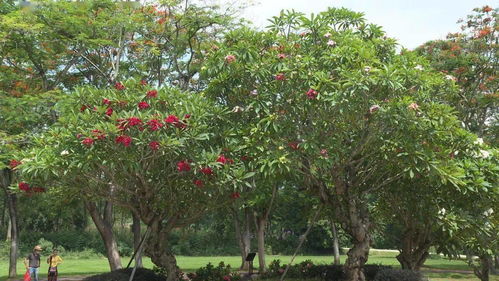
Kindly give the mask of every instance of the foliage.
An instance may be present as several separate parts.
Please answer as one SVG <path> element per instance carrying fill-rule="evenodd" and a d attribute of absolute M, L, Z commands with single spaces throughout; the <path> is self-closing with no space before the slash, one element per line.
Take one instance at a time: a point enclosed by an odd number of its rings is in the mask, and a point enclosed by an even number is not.
<path fill-rule="evenodd" d="M 236 273 L 232 273 L 230 265 L 223 263 L 225 262 L 220 262 L 216 267 L 209 263 L 204 267 L 200 268 L 194 273 L 188 273 L 187 276 L 190 280 L 195 281 L 236 281 L 240 280 L 240 276 Z"/>
<path fill-rule="evenodd" d="M 114 271 L 107 273 L 96 275 L 85 278 L 84 281 L 128 281 L 132 272 L 132 267 L 127 269 L 122 269 Z M 153 270 L 142 268 L 138 268 L 135 273 L 133 280 L 142 281 L 166 281 L 166 278 L 160 275 L 156 274 Z"/>
<path fill-rule="evenodd" d="M 422 275 L 420 272 L 408 270 L 390 269 L 386 269 L 378 272 L 375 277 L 374 281 L 420 281 L 424 279 L 422 279 Z"/>

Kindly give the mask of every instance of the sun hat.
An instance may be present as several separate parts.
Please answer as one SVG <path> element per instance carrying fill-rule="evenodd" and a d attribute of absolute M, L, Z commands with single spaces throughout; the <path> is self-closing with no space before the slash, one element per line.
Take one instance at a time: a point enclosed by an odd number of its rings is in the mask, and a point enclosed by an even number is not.
<path fill-rule="evenodd" d="M 33 250 L 43 251 L 42 250 L 42 249 L 40 245 L 36 245 Z"/>

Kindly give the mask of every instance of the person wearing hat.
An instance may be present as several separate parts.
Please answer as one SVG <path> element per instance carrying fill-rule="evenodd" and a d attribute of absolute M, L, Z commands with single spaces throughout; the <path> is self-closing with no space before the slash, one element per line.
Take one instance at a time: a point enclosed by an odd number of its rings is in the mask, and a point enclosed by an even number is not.
<path fill-rule="evenodd" d="M 30 275 L 32 279 L 30 280 L 35 281 L 39 281 L 38 279 L 38 275 L 40 264 L 40 254 L 42 250 L 41 246 L 39 245 L 38 245 L 34 247 L 33 252 L 28 255 L 24 260 L 24 264 L 27 270 L 29 270 Z"/>
<path fill-rule="evenodd" d="M 47 263 L 49 264 L 48 277 L 48 281 L 57 281 L 58 272 L 57 267 L 61 262 L 62 264 L 62 259 L 58 254 L 58 250 L 54 248 L 52 253 L 47 259 Z"/>

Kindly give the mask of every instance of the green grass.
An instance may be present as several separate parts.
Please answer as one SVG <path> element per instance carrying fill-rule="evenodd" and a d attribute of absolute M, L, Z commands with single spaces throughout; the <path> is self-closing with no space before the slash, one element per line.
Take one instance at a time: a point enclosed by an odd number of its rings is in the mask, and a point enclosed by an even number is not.
<path fill-rule="evenodd" d="M 95 257 L 88 259 L 78 259 L 74 257 L 64 259 L 64 263 L 59 266 L 60 277 L 71 275 L 92 275 L 109 271 L 108 259 Z M 222 261 L 236 269 L 240 264 L 240 256 L 194 257 L 178 256 L 177 260 L 181 269 L 186 272 L 192 272 L 208 263 L 217 264 Z M 424 270 L 432 270 L 437 269 L 449 271 L 458 270 L 471 270 L 463 261 L 453 261 L 441 258 L 429 259 L 426 263 Z M 433 273 L 427 273 L 432 281 L 478 281 L 471 272 L 468 274 L 461 273 L 443 272 Z M 396 253 L 372 251 L 369 258 L 369 264 L 379 264 L 390 265 L 398 267 L 399 264 L 395 258 Z M 293 263 L 297 263 L 309 259 L 318 264 L 330 263 L 333 257 L 327 256 L 298 256 Z M 6 280 L 8 266 L 7 259 L 2 258 L 0 261 L 0 281 Z M 282 263 L 289 263 L 291 256 L 284 256 L 274 255 L 266 257 L 266 261 L 269 262 L 275 259 L 280 259 Z M 20 279 L 25 270 L 22 261 L 19 261 L 17 266 Z M 144 259 L 144 266 L 151 269 L 153 265 L 149 259 Z M 46 266 L 42 266 L 41 273 L 42 278 L 46 278 Z M 127 265 L 129 258 L 122 258 L 123 267 Z M 499 281 L 499 276 L 491 276 L 491 281 Z M 346 257 L 342 256 L 342 262 Z M 254 264 L 258 264 L 257 258 Z M 299 281 L 290 279 L 287 281 Z"/>

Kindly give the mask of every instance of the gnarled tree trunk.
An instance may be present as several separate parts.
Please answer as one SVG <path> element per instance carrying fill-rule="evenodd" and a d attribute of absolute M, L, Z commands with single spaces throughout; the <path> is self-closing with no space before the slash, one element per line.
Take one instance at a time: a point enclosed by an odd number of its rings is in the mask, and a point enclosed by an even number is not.
<path fill-rule="evenodd" d="M 148 241 L 146 241 L 146 245 L 145 249 L 148 256 L 150 256 L 151 260 L 155 265 L 166 269 L 167 273 L 167 281 L 175 281 L 180 280 L 181 275 L 181 271 L 177 265 L 176 259 L 174 255 L 169 247 L 168 243 L 167 236 L 172 229 L 173 223 L 169 225 L 164 226 L 161 221 L 162 220 L 157 218 L 149 222 L 148 225 L 150 227 L 151 231 Z"/>
<path fill-rule="evenodd" d="M 105 247 L 107 256 L 111 271 L 117 270 L 122 268 L 121 260 L 118 249 L 117 242 L 114 235 L 111 222 L 112 210 L 112 205 L 110 202 L 106 202 L 106 206 L 104 212 L 104 216 L 101 216 L 99 212 L 95 203 L 85 199 L 84 201 L 86 208 L 89 213 L 101 236 L 104 242 Z"/>
<path fill-rule="evenodd" d="M 421 267 L 429 256 L 429 249 L 431 245 L 431 241 L 430 237 L 431 233 L 431 224 L 426 224 L 423 228 L 414 226 L 411 224 L 407 225 L 403 235 L 400 247 L 400 253 L 397 257 L 397 260 L 400 262 L 402 269 L 414 270 L 418 271 Z"/>
<path fill-rule="evenodd" d="M 481 255 L 480 257 L 479 255 L 480 263 L 480 267 L 475 267 L 474 270 L 475 275 L 481 280 L 479 281 L 489 281 L 490 275 L 490 270 L 493 265 L 492 262 L 492 257 L 489 255 Z"/>

